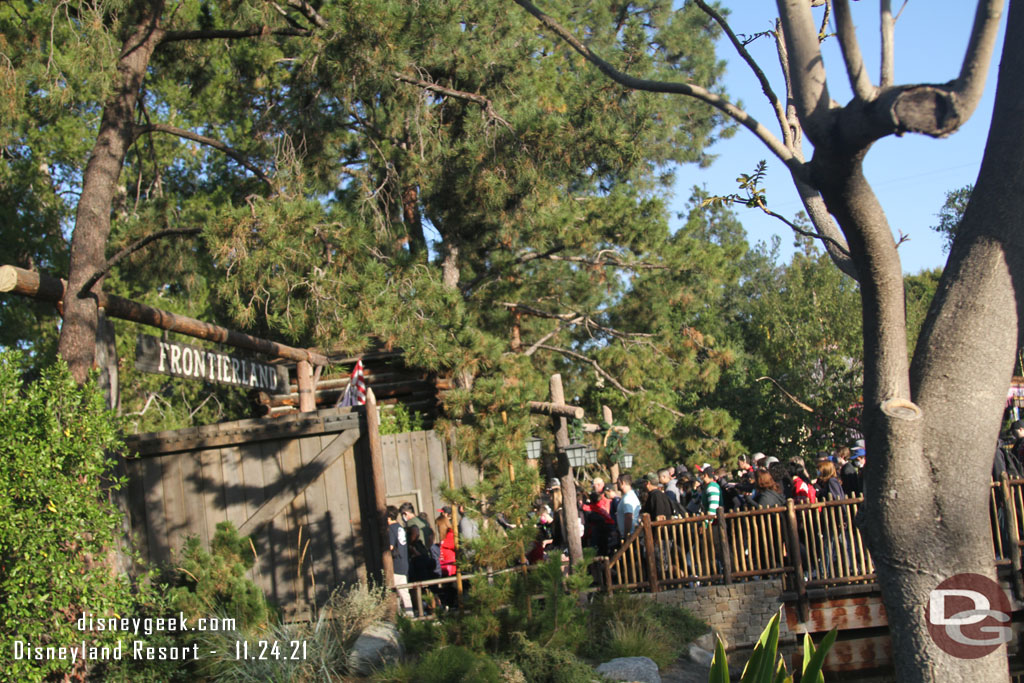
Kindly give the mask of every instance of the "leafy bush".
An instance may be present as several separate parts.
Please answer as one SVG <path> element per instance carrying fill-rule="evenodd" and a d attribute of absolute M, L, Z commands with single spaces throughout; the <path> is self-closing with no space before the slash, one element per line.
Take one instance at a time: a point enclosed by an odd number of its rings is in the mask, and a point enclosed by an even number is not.
<path fill-rule="evenodd" d="M 14 642 L 33 647 L 62 646 L 115 646 L 117 632 L 78 630 L 77 621 L 84 614 L 108 618 L 132 613 L 131 589 L 127 577 L 117 572 L 115 551 L 120 533 L 122 516 L 108 495 L 124 483 L 113 475 L 113 455 L 121 450 L 117 419 L 105 409 L 102 395 L 92 383 L 78 387 L 61 361 L 43 371 L 31 385 L 23 382 L 24 359 L 18 353 L 4 352 L 0 354 L 0 494 L 0 630 L 4 635 L 0 669 L 11 680 L 36 680 L 64 672 L 85 675 L 87 665 L 80 660 L 14 658 Z"/>
<path fill-rule="evenodd" d="M 514 660 L 528 683 L 591 683 L 602 678 L 593 668 L 581 660 L 574 654 L 566 649 L 549 647 L 532 640 L 521 633 L 514 635 L 512 640 Z"/>
<path fill-rule="evenodd" d="M 591 635 L 583 649 L 583 654 L 593 658 L 608 659 L 616 657 L 645 656 L 654 660 L 660 668 L 670 665 L 686 649 L 687 645 L 706 631 L 706 625 L 685 609 L 656 602 L 648 597 L 620 593 L 610 596 L 602 596 L 590 607 L 588 631 Z"/>
<path fill-rule="evenodd" d="M 418 411 L 410 412 L 404 404 L 398 403 L 391 410 L 381 411 L 380 416 L 379 433 L 383 435 L 398 434 L 424 430 L 424 416 Z"/>

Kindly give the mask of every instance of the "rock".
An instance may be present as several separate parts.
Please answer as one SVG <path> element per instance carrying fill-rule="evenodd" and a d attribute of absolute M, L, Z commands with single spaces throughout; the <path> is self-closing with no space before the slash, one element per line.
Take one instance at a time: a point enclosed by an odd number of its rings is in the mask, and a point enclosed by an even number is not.
<path fill-rule="evenodd" d="M 710 667 L 713 660 L 713 653 L 700 647 L 696 643 L 692 643 L 689 647 L 688 656 L 690 660 L 703 666 Z"/>
<path fill-rule="evenodd" d="M 348 655 L 348 668 L 351 673 L 364 676 L 385 665 L 398 661 L 404 653 L 398 630 L 392 623 L 380 622 L 368 626 L 358 637 Z"/>
<path fill-rule="evenodd" d="M 612 680 L 642 683 L 662 683 L 657 664 L 651 659 L 647 657 L 624 657 L 611 660 L 596 667 L 597 672 Z"/>
<path fill-rule="evenodd" d="M 724 649 L 728 650 L 729 646 L 728 640 L 719 632 L 715 630 L 711 630 L 706 633 L 694 641 L 695 644 L 702 649 L 714 653 L 718 637 L 722 639 Z"/>

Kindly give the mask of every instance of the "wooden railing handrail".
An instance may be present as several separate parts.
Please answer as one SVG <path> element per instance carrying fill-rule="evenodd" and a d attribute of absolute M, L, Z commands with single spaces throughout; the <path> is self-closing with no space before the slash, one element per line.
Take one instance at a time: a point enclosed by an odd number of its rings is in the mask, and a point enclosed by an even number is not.
<path fill-rule="evenodd" d="M 606 558 L 607 564 L 612 565 L 626 552 L 627 548 L 643 531 L 641 518 L 641 523 L 638 523 L 630 534 L 622 543 L 619 548 L 615 551 L 610 558 Z"/>
<path fill-rule="evenodd" d="M 865 498 L 859 496 L 809 503 L 796 503 L 790 500 L 783 506 L 723 512 L 717 515 L 697 514 L 656 521 L 643 514 L 635 528 L 611 556 L 594 558 L 603 570 L 606 590 L 636 588 L 658 589 L 660 585 L 674 585 L 707 581 L 737 580 L 760 576 L 789 576 L 793 586 L 805 603 L 808 588 L 830 585 L 861 583 L 875 578 L 870 558 L 852 521 L 852 515 Z M 687 556 L 685 562 L 675 556 L 673 566 L 663 570 L 664 577 L 660 579 L 653 563 L 644 557 L 657 557 L 666 551 L 651 548 L 656 533 L 658 548 L 670 549 L 660 543 L 680 543 L 681 536 L 672 536 L 671 527 L 705 527 L 713 520 L 719 521 L 723 557 L 716 557 L 721 566 L 716 568 L 714 563 L 694 575 Z M 997 498 L 1010 509 L 1008 546 L 999 540 L 999 527 L 993 528 L 997 554 L 1002 553 L 1002 564 L 1010 563 L 1019 575 L 1024 534 L 1018 534 L 1020 518 L 1024 517 L 1024 496 L 1013 493 L 1014 489 L 1024 489 L 1024 478 L 1004 478 L 991 484 L 992 491 L 1003 490 L 992 498 L 993 506 Z M 405 584 L 398 588 L 421 589 L 456 582 L 455 576 Z M 808 510 L 818 512 L 845 507 L 854 508 L 849 512 L 838 514 L 807 515 L 801 513 Z M 741 521 L 762 519 L 777 515 L 779 522 L 750 522 L 744 527 Z M 844 545 L 838 552 L 828 539 L 834 533 Z M 805 567 L 801 552 L 810 553 L 816 546 L 818 550 Z M 635 555 L 627 570 L 626 554 L 631 551 L 640 553 L 640 564 Z M 487 573 L 492 576 L 512 571 L 524 571 L 522 566 Z M 742 546 L 740 540 L 753 534 L 754 546 Z M 740 558 L 741 566 L 732 566 L 733 554 Z M 835 559 L 837 552 L 845 554 L 838 563 Z M 1014 588 L 1024 588 L 1022 578 Z M 823 565 L 826 571 L 814 575 Z M 619 573 L 613 577 L 615 567 Z"/>

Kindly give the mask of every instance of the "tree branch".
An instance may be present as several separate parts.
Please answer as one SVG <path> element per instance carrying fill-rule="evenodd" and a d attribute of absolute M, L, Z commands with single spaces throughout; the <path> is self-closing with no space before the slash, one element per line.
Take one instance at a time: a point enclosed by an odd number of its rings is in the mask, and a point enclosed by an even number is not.
<path fill-rule="evenodd" d="M 540 259 L 554 261 L 578 263 L 594 266 L 610 266 L 630 270 L 667 270 L 671 268 L 666 265 L 643 262 L 626 262 L 621 260 L 614 255 L 606 258 L 601 258 L 600 255 L 604 253 L 613 253 L 608 250 L 602 250 L 598 254 L 598 258 L 593 258 L 582 256 L 559 256 L 550 252 L 544 253 L 529 254 L 525 257 L 520 257 L 517 264 Z"/>
<path fill-rule="evenodd" d="M 445 96 L 468 101 L 478 104 L 483 108 L 485 114 L 489 119 L 500 123 L 512 131 L 512 125 L 506 120 L 497 114 L 490 99 L 481 95 L 453 89 L 434 83 L 397 72 L 393 72 L 393 77 L 398 80 Z"/>
<path fill-rule="evenodd" d="M 600 324 L 589 316 L 575 313 L 563 314 L 552 313 L 521 304 L 509 302 L 498 302 L 499 305 L 514 311 L 537 317 L 559 320 L 566 325 L 573 325 L 582 324 L 586 327 L 599 330 L 619 339 L 628 340 L 643 338 L 654 338 L 654 334 L 638 332 L 626 332 Z"/>
<path fill-rule="evenodd" d="M 876 97 L 877 91 L 870 79 L 859 46 L 848 0 L 834 0 L 835 15 L 838 37 L 844 61 L 851 86 L 856 97 L 865 102 L 871 101 Z"/>
<path fill-rule="evenodd" d="M 763 71 L 737 36 L 723 16 L 703 0 L 694 0 L 696 5 L 718 24 L 725 33 L 742 59 L 746 62 L 757 78 L 765 95 L 775 111 L 779 122 L 784 144 L 788 147 L 792 147 L 792 138 L 787 120 L 785 109 L 772 88 L 770 83 Z"/>
<path fill-rule="evenodd" d="M 305 0 L 287 0 L 287 5 L 297 10 L 317 27 L 321 29 L 326 29 L 329 25 L 327 21 Z"/>
<path fill-rule="evenodd" d="M 834 263 L 840 270 L 859 282 L 860 274 L 850 254 L 848 244 L 841 230 L 828 210 L 822 197 L 818 190 L 794 175 L 793 179 L 805 209 L 812 223 L 821 235 L 828 238 L 824 243 L 826 250 Z"/>
<path fill-rule="evenodd" d="M 891 7 L 891 0 L 881 0 L 880 7 L 881 53 L 881 64 L 879 84 L 882 89 L 890 87 L 894 84 L 894 40 L 894 27 L 895 23 Z"/>
<path fill-rule="evenodd" d="M 311 35 L 309 30 L 294 28 L 279 28 L 273 29 L 266 25 L 242 29 L 217 29 L 170 31 L 165 32 L 161 40 L 161 44 L 166 43 L 199 40 L 211 40 L 220 39 L 233 40 L 271 36 L 282 36 L 305 37 Z"/>
<path fill-rule="evenodd" d="M 985 84 L 988 68 L 997 38 L 1004 4 L 1003 0 L 979 0 L 971 35 L 959 77 L 953 83 L 953 91 L 962 106 L 961 115 L 963 121 L 970 117 L 980 100 Z"/>
<path fill-rule="evenodd" d="M 773 378 L 768 376 L 764 376 L 756 379 L 757 382 L 768 380 L 772 382 L 782 393 L 798 406 L 802 409 L 808 412 L 815 413 L 814 409 L 802 402 L 790 393 L 778 382 Z"/>
<path fill-rule="evenodd" d="M 841 242 L 819 231 L 815 232 L 805 230 L 784 216 L 769 209 L 762 200 L 757 200 L 754 205 L 768 216 L 776 219 L 782 222 L 794 232 L 801 235 L 822 241 L 826 246 L 830 245 L 837 250 L 843 256 L 848 259 L 850 258 L 850 253 L 845 241 Z M 744 198 L 737 195 L 732 195 L 729 199 L 734 203 L 746 206 L 750 206 L 750 200 Z"/>
<path fill-rule="evenodd" d="M 818 32 L 811 13 L 811 5 L 805 0 L 777 0 L 788 58 L 794 103 L 804 131 L 816 146 L 827 146 L 830 141 L 830 118 L 835 104 L 829 95 L 824 64 L 821 53 Z"/>
<path fill-rule="evenodd" d="M 564 324 L 559 323 L 554 330 L 543 336 L 533 344 L 524 353 L 527 357 L 531 356 L 547 341 L 559 333 L 564 328 Z"/>
<path fill-rule="evenodd" d="M 92 275 L 83 286 L 83 291 L 90 291 L 99 280 L 110 272 L 110 270 L 126 257 L 138 251 L 155 240 L 172 235 L 193 235 L 201 233 L 201 228 L 172 228 L 155 232 L 145 236 L 120 251 L 110 259 L 106 263 L 102 268 Z"/>
<path fill-rule="evenodd" d="M 209 146 L 226 154 L 255 175 L 266 184 L 272 192 L 276 194 L 273 184 L 263 171 L 246 159 L 244 155 L 218 140 L 167 124 L 159 123 L 151 123 L 144 125 L 136 125 L 134 131 L 134 139 L 144 134 L 152 132 L 159 132 L 166 133 L 197 142 L 204 145 Z"/>
<path fill-rule="evenodd" d="M 605 370 L 594 360 L 588 357 L 568 349 L 541 344 L 537 348 L 558 353 L 591 365 L 596 371 L 626 396 L 635 396 L 638 392 L 625 388 L 621 383 Z"/>
<path fill-rule="evenodd" d="M 802 172 L 800 163 L 794 157 L 790 149 L 763 125 L 748 113 L 722 97 L 696 85 L 686 83 L 668 82 L 637 78 L 621 72 L 598 56 L 572 34 L 528 0 L 513 0 L 536 18 L 546 27 L 566 42 L 577 52 L 612 80 L 628 88 L 645 91 L 685 95 L 711 105 L 748 129 L 777 157 L 796 172 Z"/>

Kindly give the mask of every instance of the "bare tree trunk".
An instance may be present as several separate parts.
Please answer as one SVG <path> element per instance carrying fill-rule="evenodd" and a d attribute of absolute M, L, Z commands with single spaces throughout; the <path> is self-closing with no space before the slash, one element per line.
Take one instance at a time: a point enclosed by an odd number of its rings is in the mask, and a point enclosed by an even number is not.
<path fill-rule="evenodd" d="M 135 110 L 141 87 L 151 56 L 162 35 L 158 23 L 164 4 L 162 0 L 136 2 L 139 15 L 138 23 L 125 42 L 120 57 L 112 96 L 105 105 L 96 142 L 85 170 L 71 246 L 68 295 L 64 300 L 63 321 L 59 343 L 59 353 L 67 362 L 76 381 L 83 382 L 94 362 L 97 325 L 97 310 L 95 298 L 79 296 L 84 283 L 105 264 L 105 251 L 111 227 L 110 218 L 112 206 L 125 156 L 132 143 Z"/>
<path fill-rule="evenodd" d="M 1024 97 L 1020 82 L 1024 67 L 1024 44 L 1010 37 L 1024 35 L 1024 5 L 1011 2 L 992 123 L 980 174 L 919 340 L 911 370 L 911 386 L 924 417 L 920 441 L 927 479 L 919 486 L 890 486 L 876 477 L 869 494 L 880 498 L 878 523 L 887 530 L 886 547 L 892 557 L 899 550 L 917 559 L 917 568 L 905 568 L 889 590 L 899 599 L 885 598 L 894 635 L 894 651 L 915 653 L 897 660 L 898 678 L 909 681 L 999 681 L 1008 679 L 1005 647 L 977 660 L 957 659 L 940 650 L 928 635 L 924 617 L 929 593 L 938 582 L 956 573 L 974 572 L 995 579 L 988 525 L 988 489 L 994 448 L 1019 342 L 1024 301 L 1024 238 L 1020 226 L 1024 211 L 1024 138 L 1020 131 Z M 898 531 L 909 527 L 921 530 L 913 539 Z M 886 493 L 889 487 L 899 491 L 896 500 Z"/>
<path fill-rule="evenodd" d="M 929 595 L 939 584 L 957 574 L 972 573 L 995 579 L 989 526 L 988 489 L 994 448 L 1018 341 L 1018 322 L 1024 301 L 1024 246 L 1019 227 L 1024 205 L 1024 137 L 1019 132 L 1024 95 L 1015 82 L 1024 68 L 1024 50 L 1019 41 L 1006 40 L 994 117 L 981 174 L 917 347 L 912 368 L 907 368 L 902 273 L 886 219 L 860 172 L 861 153 L 846 155 L 843 151 L 818 147 L 812 164 L 827 206 L 843 229 L 860 277 L 864 331 L 864 420 L 868 457 L 865 473 L 865 507 L 861 522 L 872 554 L 889 619 L 898 681 L 996 681 L 1009 679 L 1004 646 L 979 659 L 965 659 L 942 649 L 929 634 Z M 1018 2 L 1011 6 L 1009 36 L 1024 33 L 1024 11 Z"/>

